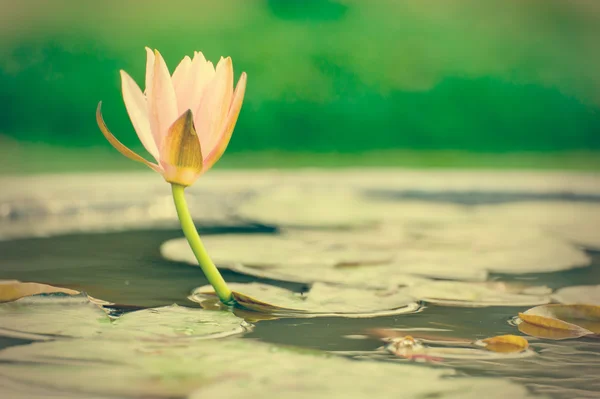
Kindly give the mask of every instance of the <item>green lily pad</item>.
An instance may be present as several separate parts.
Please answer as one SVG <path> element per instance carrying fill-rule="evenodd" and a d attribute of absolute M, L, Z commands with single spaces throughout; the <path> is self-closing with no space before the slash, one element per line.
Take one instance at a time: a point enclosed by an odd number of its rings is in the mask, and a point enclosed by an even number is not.
<path fill-rule="evenodd" d="M 590 258 L 584 251 L 563 240 L 533 228 L 473 223 L 423 226 L 397 225 L 385 225 L 378 228 L 355 231 L 288 231 L 278 235 L 261 234 L 257 235 L 232 234 L 207 236 L 204 240 L 210 254 L 218 265 L 244 274 L 265 278 L 306 283 L 320 282 L 372 288 L 413 285 L 420 281 L 418 277 L 468 281 L 485 281 L 488 271 L 513 274 L 555 271 L 590 265 Z M 167 259 L 196 265 L 197 261 L 185 239 L 169 240 L 161 246 L 161 253 Z"/>
<path fill-rule="evenodd" d="M 67 296 L 61 295 L 43 295 L 23 298 L 13 302 L 0 304 L 0 318 L 3 322 L 0 328 L 0 335 L 37 340 L 46 340 L 58 338 L 101 337 L 130 340 L 134 339 L 155 339 L 193 337 L 198 339 L 219 337 L 240 334 L 246 331 L 243 320 L 228 312 L 186 308 L 175 305 L 157 308 L 148 309 L 127 313 L 117 318 L 109 317 L 102 307 L 92 303 L 86 295 Z"/>
<path fill-rule="evenodd" d="M 490 206 L 482 206 L 477 209 L 477 214 L 479 218 L 495 223 L 501 223 L 512 226 L 519 225 L 537 226 L 549 232 L 581 246 L 592 249 L 600 249 L 600 236 L 597 229 L 600 224 L 600 204 L 595 203 L 567 202 L 556 201 L 552 202 L 524 202 Z"/>
<path fill-rule="evenodd" d="M 16 187 L 12 190 L 7 189 L 0 192 L 0 202 L 5 212 L 0 213 L 0 240 L 5 240 L 26 237 L 44 237 L 77 232 L 101 232 L 148 228 L 180 228 L 168 186 L 153 173 L 135 172 L 131 173 L 70 174 L 68 180 L 63 176 L 31 176 L 7 177 L 2 179 L 2 187 Z M 246 191 L 260 187 L 262 178 L 248 179 L 244 173 L 232 172 L 220 177 L 213 174 L 204 177 L 202 186 L 190 187 L 186 196 L 192 214 L 206 225 L 234 224 L 229 204 Z"/>
<path fill-rule="evenodd" d="M 314 284 L 308 292 L 301 294 L 282 288 L 260 283 L 234 284 L 229 285 L 234 292 L 234 296 L 240 305 L 247 309 L 279 317 L 343 317 L 360 318 L 411 313 L 416 312 L 421 307 L 407 293 L 405 289 L 385 290 L 368 290 L 336 286 L 319 283 Z M 205 302 L 215 294 L 211 286 L 205 286 L 195 289 L 189 299 L 201 303 Z"/>
<path fill-rule="evenodd" d="M 37 340 L 46 340 L 58 337 L 91 337 L 102 334 L 102 330 L 110 326 L 110 318 L 103 308 L 92 302 L 83 294 L 70 296 L 58 294 L 25 297 L 15 301 L 0 304 L 0 318 L 3 322 L 0 328 L 0 335 L 18 338 Z"/>
<path fill-rule="evenodd" d="M 401 268 L 391 267 L 388 262 L 391 256 L 389 250 L 361 250 L 344 245 L 328 245 L 324 242 L 314 245 L 310 244 L 305 233 L 301 237 L 282 235 L 256 235 L 230 234 L 222 235 L 206 236 L 203 240 L 215 263 L 221 267 L 257 277 L 303 283 L 321 282 L 326 283 L 375 288 L 386 288 L 392 286 L 406 286 L 422 281 L 422 277 L 405 273 Z M 199 265 L 185 238 L 166 241 L 161 247 L 161 253 L 165 259 Z M 421 273 L 427 273 L 426 269 Z"/>
<path fill-rule="evenodd" d="M 12 382 L 8 389 L 45 389 L 50 392 L 77 392 L 84 398 L 102 395 L 163 398 L 184 397 L 191 399 L 211 397 L 228 398 L 252 397 L 271 398 L 324 398 L 339 397 L 360 399 L 373 397 L 374 393 L 382 397 L 396 397 L 400 389 L 404 399 L 442 396 L 449 399 L 529 397 L 528 391 L 519 385 L 496 379 L 459 377 L 446 378 L 455 374 L 451 369 L 435 369 L 406 364 L 388 364 L 377 362 L 360 362 L 314 353 L 300 353 L 294 350 L 248 340 L 232 339 L 221 340 L 217 343 L 205 341 L 189 341 L 186 345 L 138 341 L 130 342 L 94 339 L 75 339 L 11 347 L 0 352 L 0 377 Z M 10 397 L 10 391 L 2 392 Z"/>
<path fill-rule="evenodd" d="M 482 307 L 487 306 L 535 306 L 549 303 L 551 300 L 549 294 L 552 291 L 545 287 L 531 287 L 492 282 L 486 283 L 475 283 L 451 281 L 432 281 L 420 284 L 408 288 L 409 294 L 426 302 L 450 306 Z"/>
<path fill-rule="evenodd" d="M 586 266 L 592 261 L 585 252 L 563 240 L 545 232 L 539 228 L 520 225 L 508 225 L 480 222 L 454 224 L 440 224 L 411 229 L 416 239 L 398 254 L 401 258 L 404 253 L 407 258 L 418 257 L 423 262 L 441 264 L 453 269 L 479 269 L 497 273 L 516 274 L 551 272 Z"/>
<path fill-rule="evenodd" d="M 600 306 L 600 285 L 589 285 L 585 286 L 572 286 L 559 289 L 553 294 L 552 299 L 563 304 L 577 304 L 596 305 Z"/>
<path fill-rule="evenodd" d="M 365 201 L 359 198 L 356 192 L 346 187 L 338 188 L 310 185 L 282 185 L 256 196 L 241 204 L 236 211 L 237 215 L 243 219 L 266 224 L 289 227 L 334 228 L 362 227 L 376 223 L 377 218 L 356 210 L 364 208 Z"/>

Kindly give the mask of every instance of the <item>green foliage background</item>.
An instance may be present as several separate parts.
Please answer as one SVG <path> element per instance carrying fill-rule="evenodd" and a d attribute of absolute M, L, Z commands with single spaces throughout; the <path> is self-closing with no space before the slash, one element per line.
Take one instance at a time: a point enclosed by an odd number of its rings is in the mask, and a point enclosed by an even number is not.
<path fill-rule="evenodd" d="M 127 70 L 139 83 L 143 81 L 146 45 L 161 50 L 171 70 L 183 56 L 199 49 L 215 61 L 222 55 L 231 55 L 237 75 L 246 70 L 249 78 L 245 103 L 224 164 L 249 167 L 255 162 L 271 166 L 303 158 L 299 164 L 349 164 L 370 158 L 373 164 L 403 164 L 403 159 L 424 160 L 418 166 L 436 165 L 441 158 L 463 159 L 483 154 L 526 153 L 551 165 L 558 158 L 575 164 L 584 159 L 595 165 L 600 144 L 600 4 L 595 0 L 410 0 L 298 0 L 146 1 L 0 0 L 0 144 L 4 171 L 15 169 L 14 162 L 38 169 L 59 164 L 61 154 L 77 154 L 69 169 L 93 159 L 99 169 L 109 167 L 114 156 L 95 125 L 94 112 L 98 101 L 103 99 L 105 119 L 115 134 L 127 145 L 140 149 L 120 96 L 119 68 Z M 338 157 L 319 162 L 334 152 Z M 255 159 L 248 154 L 264 154 Z"/>

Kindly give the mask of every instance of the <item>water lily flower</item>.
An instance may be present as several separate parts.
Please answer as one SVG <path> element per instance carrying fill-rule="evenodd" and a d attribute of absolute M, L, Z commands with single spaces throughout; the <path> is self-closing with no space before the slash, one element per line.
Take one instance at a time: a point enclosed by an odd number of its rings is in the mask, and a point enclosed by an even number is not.
<path fill-rule="evenodd" d="M 167 182 L 171 183 L 175 207 L 185 235 L 205 275 L 223 303 L 230 305 L 235 304 L 235 299 L 220 273 L 210 258 L 198 234 L 184 196 L 184 189 L 194 183 L 197 178 L 212 167 L 221 157 L 229 142 L 241 108 L 246 86 L 246 74 L 242 73 L 234 92 L 233 83 L 233 70 L 231 58 L 221 58 L 216 67 L 199 52 L 194 53 L 193 59 L 187 56 L 181 61 L 171 76 L 164 60 L 159 52 L 146 48 L 147 55 L 145 87 L 145 93 L 126 72 L 121 71 L 122 91 L 125 105 L 134 128 L 142 144 L 155 159 L 156 163 L 151 162 L 126 147 L 111 133 L 103 120 L 100 102 L 97 109 L 96 118 L 101 131 L 107 139 L 120 153 L 133 160 L 143 163 L 162 175 Z"/>
<path fill-rule="evenodd" d="M 246 74 L 242 73 L 234 92 L 233 83 L 233 70 L 231 58 L 221 58 L 216 67 L 199 52 L 195 52 L 193 58 L 186 56 L 179 64 L 171 76 L 164 60 L 159 52 L 146 48 L 147 56 L 145 86 L 145 93 L 125 71 L 121 70 L 122 92 L 125 105 L 134 128 L 141 142 L 150 155 L 155 158 L 156 163 L 148 161 L 122 144 L 109 130 L 104 121 L 101 112 L 101 102 L 98 106 L 96 116 L 98 125 L 106 138 L 120 153 L 133 160 L 143 163 L 162 175 L 167 182 L 185 186 L 193 184 L 198 177 L 212 167 L 222 156 L 229 142 L 241 108 L 246 86 Z"/>

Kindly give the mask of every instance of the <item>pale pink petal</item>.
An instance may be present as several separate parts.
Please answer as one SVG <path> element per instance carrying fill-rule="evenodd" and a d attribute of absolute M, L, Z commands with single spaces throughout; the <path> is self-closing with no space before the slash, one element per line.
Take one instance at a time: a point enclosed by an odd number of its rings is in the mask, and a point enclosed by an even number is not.
<path fill-rule="evenodd" d="M 159 52 L 155 50 L 155 59 L 153 75 L 153 79 L 150 86 L 151 88 L 150 94 L 147 95 L 150 124 L 152 133 L 159 148 L 170 127 L 178 117 L 178 112 L 177 101 L 170 74 L 166 64 L 163 58 Z"/>
<path fill-rule="evenodd" d="M 146 69 L 145 84 L 145 89 L 144 89 L 146 96 L 149 96 L 152 85 L 154 70 L 155 58 L 154 51 L 147 47 L 145 48 L 147 55 Z"/>
<path fill-rule="evenodd" d="M 181 113 L 189 109 L 193 111 L 197 109 L 206 86 L 214 76 L 215 72 L 214 65 L 206 60 L 201 52 L 195 52 L 188 83 L 187 85 L 188 91 L 182 96 L 183 102 L 178 103 L 180 111 Z M 178 97 L 179 102 L 180 97 Z"/>
<path fill-rule="evenodd" d="M 178 107 L 178 114 L 180 115 L 187 111 L 186 104 L 188 103 L 187 98 L 190 91 L 190 84 L 192 77 L 192 61 L 189 56 L 185 56 L 183 60 L 179 63 L 172 76 L 172 80 L 177 99 Z"/>
<path fill-rule="evenodd" d="M 228 112 L 224 125 L 213 147 L 204 159 L 204 169 L 205 171 L 209 169 L 218 161 L 225 151 L 231 138 L 234 129 L 242 106 L 246 87 L 247 76 L 244 71 L 241 76 L 236 87 Z"/>
<path fill-rule="evenodd" d="M 131 150 L 120 142 L 110 131 L 106 125 L 103 119 L 101 111 L 101 101 L 98 105 L 96 115 L 96 120 L 101 131 L 105 137 L 114 148 L 122 154 L 127 157 L 135 161 L 143 163 L 155 171 L 162 174 L 164 172 L 161 166 L 148 161 L 136 153 Z"/>
<path fill-rule="evenodd" d="M 122 83 L 122 90 L 124 102 L 130 118 L 136 132 L 140 140 L 148 152 L 158 161 L 159 157 L 158 149 L 151 132 L 150 123 L 148 117 L 148 111 L 146 99 L 140 88 L 130 76 L 125 71 L 121 70 L 120 72 Z"/>
<path fill-rule="evenodd" d="M 217 66 L 214 78 L 208 84 L 202 94 L 199 105 L 195 113 L 194 120 L 203 151 L 204 156 L 208 155 L 211 149 L 215 144 L 224 124 L 230 107 L 233 88 L 233 69 L 230 57 L 228 57 L 224 59 L 221 59 Z"/>

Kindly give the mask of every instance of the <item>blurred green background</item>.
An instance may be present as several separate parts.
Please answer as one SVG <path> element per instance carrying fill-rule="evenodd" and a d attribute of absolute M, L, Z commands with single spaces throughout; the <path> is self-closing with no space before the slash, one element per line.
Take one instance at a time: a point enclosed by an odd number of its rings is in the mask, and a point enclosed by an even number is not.
<path fill-rule="evenodd" d="M 246 70 L 249 79 L 245 102 L 230 147 L 217 167 L 367 166 L 549 168 L 600 169 L 600 2 L 596 0 L 410 0 L 295 0 L 147 1 L 0 0 L 0 173 L 21 173 L 86 170 L 144 169 L 119 155 L 104 139 L 95 124 L 94 113 L 99 99 L 104 103 L 104 116 L 111 130 L 127 145 L 142 151 L 121 99 L 119 69 L 127 70 L 139 83 L 143 82 L 146 45 L 160 50 L 172 70 L 183 56 L 199 49 L 211 60 L 230 54 L 237 75 Z"/>

